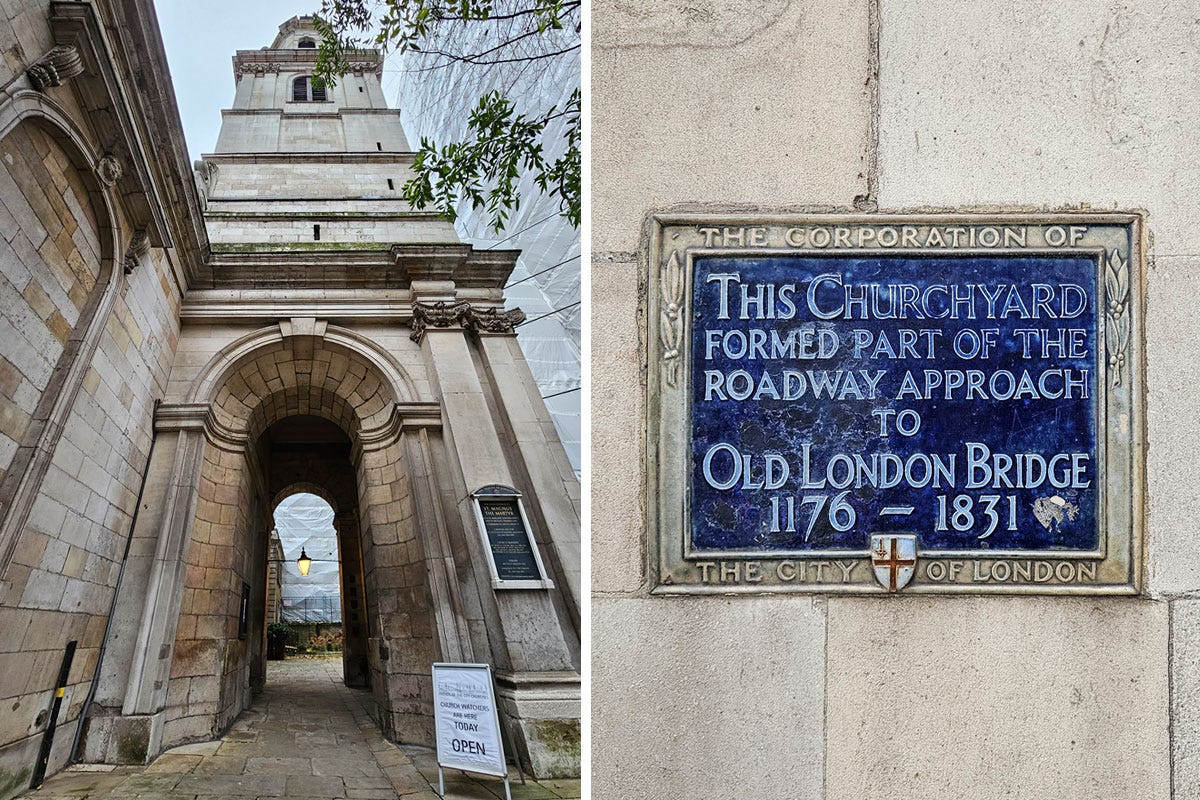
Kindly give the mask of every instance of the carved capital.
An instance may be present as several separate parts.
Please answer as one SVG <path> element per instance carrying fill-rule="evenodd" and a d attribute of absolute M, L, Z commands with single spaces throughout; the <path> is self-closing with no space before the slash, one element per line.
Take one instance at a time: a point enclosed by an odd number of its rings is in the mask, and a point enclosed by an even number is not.
<path fill-rule="evenodd" d="M 110 188 L 123 176 L 123 167 L 120 159 L 116 156 L 110 153 L 103 156 L 98 162 L 95 169 L 97 177 L 104 188 Z"/>
<path fill-rule="evenodd" d="M 267 62 L 247 62 L 237 64 L 235 68 L 235 75 L 239 78 L 245 75 L 252 74 L 261 76 L 270 73 L 277 73 L 281 71 L 281 65 L 277 63 Z"/>
<path fill-rule="evenodd" d="M 123 257 L 123 270 L 126 275 L 131 274 L 140 262 L 150 252 L 150 242 L 146 231 L 142 229 L 136 231 Z"/>
<path fill-rule="evenodd" d="M 27 69 L 26 73 L 35 90 L 44 92 L 46 88 L 61 86 L 65 81 L 81 74 L 84 70 L 82 59 L 77 49 L 70 45 L 55 46 L 41 59 Z"/>
<path fill-rule="evenodd" d="M 515 328 L 526 320 L 526 314 L 519 308 L 503 311 L 494 307 L 478 309 L 471 307 L 468 312 L 466 327 L 476 333 L 513 334 Z"/>
<path fill-rule="evenodd" d="M 373 62 L 349 62 L 347 65 L 349 71 L 358 74 L 372 72 L 378 75 L 382 75 L 383 65 L 383 61 L 377 61 Z"/>
<path fill-rule="evenodd" d="M 413 303 L 413 314 L 411 323 L 413 331 L 410 337 L 413 341 L 420 343 L 427 327 L 442 328 L 448 328 L 458 326 L 465 327 L 471 310 L 470 304 L 463 301 L 448 302 L 442 301 L 427 303 L 418 301 Z"/>

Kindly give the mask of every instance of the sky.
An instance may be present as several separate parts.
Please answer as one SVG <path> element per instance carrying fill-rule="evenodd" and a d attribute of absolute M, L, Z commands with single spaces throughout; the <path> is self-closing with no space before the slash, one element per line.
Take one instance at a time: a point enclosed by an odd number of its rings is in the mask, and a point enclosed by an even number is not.
<path fill-rule="evenodd" d="M 277 35 L 280 24 L 294 16 L 315 13 L 321 5 L 320 0 L 154 0 L 183 127 L 192 161 L 214 150 L 221 123 L 221 110 L 232 105 L 235 89 L 231 58 L 236 50 L 254 50 L 269 46 Z M 385 97 L 392 108 L 396 107 L 397 94 L 403 83 L 399 55 L 392 53 L 385 61 L 382 83 Z"/>
<path fill-rule="evenodd" d="M 312 13 L 319 8 L 320 0 L 156 0 L 155 4 L 189 152 L 193 161 L 214 150 L 221 122 L 221 110 L 232 105 L 235 87 L 231 59 L 237 49 L 259 49 L 271 44 L 278 32 L 279 25 L 293 16 Z"/>

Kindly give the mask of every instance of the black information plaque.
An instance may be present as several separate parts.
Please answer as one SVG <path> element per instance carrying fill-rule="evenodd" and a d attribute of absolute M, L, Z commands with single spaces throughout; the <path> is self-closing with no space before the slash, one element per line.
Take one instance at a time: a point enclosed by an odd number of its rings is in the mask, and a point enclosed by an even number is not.
<path fill-rule="evenodd" d="M 502 581 L 540 581 L 542 577 L 516 497 L 479 497 L 478 503 L 498 579 Z"/>

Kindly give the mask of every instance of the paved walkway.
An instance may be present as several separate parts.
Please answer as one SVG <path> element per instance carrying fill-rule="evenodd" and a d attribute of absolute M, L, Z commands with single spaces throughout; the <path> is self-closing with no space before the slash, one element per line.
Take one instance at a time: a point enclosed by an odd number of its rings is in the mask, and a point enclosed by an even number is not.
<path fill-rule="evenodd" d="M 425 748 L 396 746 L 383 738 L 365 710 L 370 695 L 342 686 L 340 659 L 293 659 L 268 664 L 268 682 L 264 693 L 221 740 L 179 747 L 162 754 L 148 767 L 116 767 L 100 765 L 76 765 L 49 778 L 41 789 L 23 796 L 32 800 L 125 800 L 129 798 L 160 798 L 164 800 L 256 800 L 262 798 L 361 798 L 365 800 L 436 800 L 437 765 L 433 750 Z M 446 775 L 446 798 L 480 800 L 504 798 L 503 781 L 449 770 Z M 513 800 L 553 800 L 580 797 L 579 780 L 520 783 L 514 770 L 511 779 Z"/>

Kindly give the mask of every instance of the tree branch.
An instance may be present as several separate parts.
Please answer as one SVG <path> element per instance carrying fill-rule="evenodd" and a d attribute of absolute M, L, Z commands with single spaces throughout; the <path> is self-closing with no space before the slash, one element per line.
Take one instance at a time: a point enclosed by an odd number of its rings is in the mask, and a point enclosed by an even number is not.
<path fill-rule="evenodd" d="M 555 52 L 523 56 L 505 59 L 478 60 L 437 50 L 431 50 L 419 51 L 426 54 L 444 57 L 449 60 L 445 63 L 409 71 L 420 73 L 448 67 L 452 63 L 466 63 L 476 65 L 490 65 L 508 63 L 525 62 L 555 57 L 580 49 L 581 45 L 577 44 Z"/>

